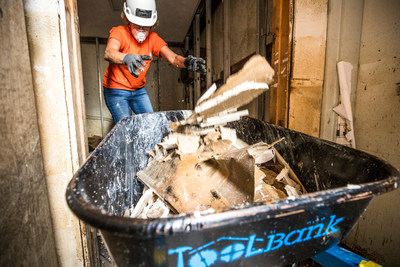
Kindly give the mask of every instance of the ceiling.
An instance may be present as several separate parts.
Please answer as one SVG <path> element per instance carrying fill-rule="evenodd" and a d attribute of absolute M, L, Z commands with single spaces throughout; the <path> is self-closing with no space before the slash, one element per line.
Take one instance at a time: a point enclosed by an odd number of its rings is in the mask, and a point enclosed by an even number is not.
<path fill-rule="evenodd" d="M 125 24 L 120 17 L 124 0 L 78 0 L 78 7 L 80 26 L 80 35 L 83 37 L 98 37 L 107 38 L 111 28 L 115 26 Z M 177 43 L 182 43 L 188 31 L 191 26 L 194 15 L 201 0 L 156 0 L 159 20 L 159 25 L 155 30 L 166 42 Z"/>

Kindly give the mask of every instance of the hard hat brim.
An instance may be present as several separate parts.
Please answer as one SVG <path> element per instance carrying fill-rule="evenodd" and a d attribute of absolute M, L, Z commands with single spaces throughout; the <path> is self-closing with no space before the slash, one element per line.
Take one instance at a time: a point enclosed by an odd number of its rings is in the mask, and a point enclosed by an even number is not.
<path fill-rule="evenodd" d="M 156 22 L 158 17 L 156 13 L 152 15 L 152 18 L 142 18 L 132 15 L 128 14 L 125 12 L 124 11 L 125 15 L 130 22 L 140 26 L 149 27 L 153 26 Z"/>

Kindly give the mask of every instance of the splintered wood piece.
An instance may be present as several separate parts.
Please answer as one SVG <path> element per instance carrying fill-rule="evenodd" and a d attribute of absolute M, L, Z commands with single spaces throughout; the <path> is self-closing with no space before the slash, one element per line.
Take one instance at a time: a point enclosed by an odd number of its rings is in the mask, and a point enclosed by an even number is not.
<path fill-rule="evenodd" d="M 161 162 L 153 161 L 142 171 L 138 172 L 137 176 L 148 186 L 154 190 L 159 197 L 166 201 L 178 212 L 187 212 L 200 211 L 212 208 L 215 210 L 220 210 L 235 205 L 243 204 L 252 202 L 254 197 L 254 174 L 255 170 L 254 159 L 248 152 L 246 148 L 240 149 L 230 150 L 218 157 L 218 159 L 212 158 L 204 162 L 200 162 L 196 154 L 184 154 L 184 157 L 179 158 L 175 158 L 167 162 Z M 212 146 L 218 143 L 232 143 L 228 140 L 219 140 L 211 145 Z"/>
<path fill-rule="evenodd" d="M 298 186 L 298 184 L 289 177 L 289 169 L 285 167 L 279 174 L 276 178 L 277 181 L 281 182 L 286 185 L 288 185 L 294 187 Z"/>
<path fill-rule="evenodd" d="M 262 185 L 260 181 L 262 181 L 266 178 L 266 174 L 258 167 L 256 165 L 255 170 L 255 176 L 254 174 L 255 180 L 255 181 L 256 186 L 255 184 L 256 189 L 259 185 Z"/>
<path fill-rule="evenodd" d="M 196 104 L 196 105 L 209 98 L 217 89 L 217 87 L 215 83 L 213 83 L 207 90 L 198 100 Z"/>
<path fill-rule="evenodd" d="M 274 148 L 277 160 L 286 167 L 289 171 L 288 176 L 294 181 L 301 187 L 301 190 L 298 191 L 301 191 L 304 195 L 304 193 L 308 193 L 307 192 L 303 185 L 297 176 L 290 167 L 289 165 L 283 158 L 278 151 Z"/>
<path fill-rule="evenodd" d="M 286 178 L 288 178 L 289 173 L 289 169 L 285 167 L 284 167 L 278 175 L 277 174 L 276 180 L 280 182 L 283 182 L 281 181 L 286 180 Z"/>
<path fill-rule="evenodd" d="M 255 55 L 248 60 L 239 72 L 229 77 L 226 83 L 206 99 L 198 104 L 195 108 L 196 116 L 201 116 L 205 118 L 214 116 L 226 110 L 237 108 L 249 103 L 269 88 L 268 85 L 273 81 L 274 71 L 265 58 L 259 55 Z"/>
<path fill-rule="evenodd" d="M 206 118 L 201 124 L 200 122 L 200 127 L 204 128 L 205 127 L 221 125 L 225 125 L 229 122 L 240 120 L 241 117 L 243 116 L 247 116 L 249 113 L 247 109 L 245 110 L 239 111 L 237 112 L 220 115 L 215 116 Z"/>
<path fill-rule="evenodd" d="M 289 195 L 287 196 L 298 196 L 300 193 L 298 191 L 295 187 L 289 185 L 285 185 L 285 189 L 287 194 Z"/>
<path fill-rule="evenodd" d="M 258 202 L 276 200 L 281 200 L 286 198 L 287 196 L 285 193 L 278 189 L 270 185 L 264 183 L 265 184 L 261 184 L 260 183 L 255 192 L 254 201 L 254 202 Z"/>

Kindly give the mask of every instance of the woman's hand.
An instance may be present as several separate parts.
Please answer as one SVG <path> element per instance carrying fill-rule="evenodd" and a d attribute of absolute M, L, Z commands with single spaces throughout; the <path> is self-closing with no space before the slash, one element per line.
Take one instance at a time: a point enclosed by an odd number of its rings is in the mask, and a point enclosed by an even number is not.
<path fill-rule="evenodd" d="M 189 55 L 189 56 L 185 58 L 184 63 L 187 69 L 191 71 L 198 72 L 199 72 L 203 75 L 206 75 L 207 70 L 206 69 L 206 62 L 204 59 L 196 57 Z"/>
<path fill-rule="evenodd" d="M 143 71 L 146 64 L 144 61 L 145 60 L 151 60 L 151 56 L 147 55 L 138 55 L 126 54 L 126 55 L 123 59 L 123 64 L 127 65 L 129 71 L 133 76 L 137 78 L 139 77 L 139 73 L 138 70 L 141 71 Z"/>
<path fill-rule="evenodd" d="M 161 56 L 165 58 L 173 65 L 180 68 L 186 68 L 191 71 L 194 71 L 199 72 L 204 75 L 206 75 L 206 62 L 204 59 L 196 57 L 190 56 L 186 58 L 182 57 L 183 56 L 178 55 L 168 48 L 168 46 L 163 46 L 165 47 L 162 47 L 160 52 Z"/>

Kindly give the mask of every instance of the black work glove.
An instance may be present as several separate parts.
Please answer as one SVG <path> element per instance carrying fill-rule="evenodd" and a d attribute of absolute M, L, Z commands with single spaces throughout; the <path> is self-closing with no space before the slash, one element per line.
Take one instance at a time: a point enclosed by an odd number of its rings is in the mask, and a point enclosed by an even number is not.
<path fill-rule="evenodd" d="M 127 65 L 129 71 L 135 78 L 139 77 L 139 75 L 138 68 L 140 72 L 144 70 L 142 66 L 142 64 L 145 68 L 146 64 L 144 61 L 145 60 L 151 60 L 151 56 L 147 55 L 138 55 L 126 54 L 123 60 L 123 64 Z"/>
<path fill-rule="evenodd" d="M 189 70 L 192 71 L 199 72 L 203 75 L 206 75 L 206 62 L 204 59 L 196 57 L 189 55 L 189 56 L 185 58 L 184 63 L 185 67 Z"/>

